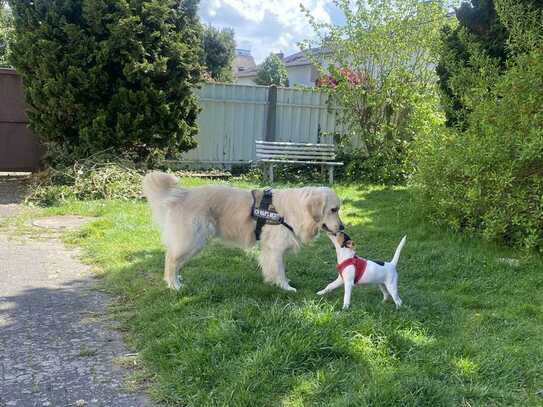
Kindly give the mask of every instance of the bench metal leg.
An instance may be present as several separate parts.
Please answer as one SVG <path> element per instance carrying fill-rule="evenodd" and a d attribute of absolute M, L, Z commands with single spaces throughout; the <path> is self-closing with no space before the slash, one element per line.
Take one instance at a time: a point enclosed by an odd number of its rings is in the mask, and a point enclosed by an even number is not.
<path fill-rule="evenodd" d="M 273 184 L 274 180 L 274 166 L 273 164 L 269 164 L 268 167 L 268 181 L 270 185 Z"/>
<path fill-rule="evenodd" d="M 334 180 L 334 168 L 333 166 L 329 166 L 328 171 L 329 180 L 329 184 L 332 185 Z"/>

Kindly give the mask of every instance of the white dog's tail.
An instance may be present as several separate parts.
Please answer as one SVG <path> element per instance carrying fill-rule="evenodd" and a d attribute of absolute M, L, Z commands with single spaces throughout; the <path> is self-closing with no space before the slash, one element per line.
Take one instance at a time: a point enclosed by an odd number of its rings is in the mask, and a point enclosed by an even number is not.
<path fill-rule="evenodd" d="M 164 205 L 167 198 L 171 196 L 171 192 L 178 187 L 178 178 L 172 175 L 156 171 L 146 174 L 143 180 L 143 194 L 147 199 L 151 207 L 153 218 L 157 225 L 162 229 L 165 221 L 166 209 Z"/>
<path fill-rule="evenodd" d="M 406 241 L 406 236 L 404 236 L 400 242 L 390 263 L 393 264 L 396 268 L 400 255 L 401 251 Z"/>

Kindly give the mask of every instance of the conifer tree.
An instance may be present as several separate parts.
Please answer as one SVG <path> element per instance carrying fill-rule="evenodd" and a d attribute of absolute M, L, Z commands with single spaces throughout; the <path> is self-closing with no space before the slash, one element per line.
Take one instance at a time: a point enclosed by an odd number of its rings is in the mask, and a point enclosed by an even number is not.
<path fill-rule="evenodd" d="M 80 157 L 107 149 L 117 152 L 132 152 L 143 158 L 158 149 L 172 154 L 194 148 L 198 107 L 193 91 L 200 79 L 201 27 L 196 16 L 198 0 L 10 0 L 15 22 L 15 37 L 12 45 L 11 62 L 22 76 L 24 82 L 30 125 L 46 142 L 51 142 Z"/>

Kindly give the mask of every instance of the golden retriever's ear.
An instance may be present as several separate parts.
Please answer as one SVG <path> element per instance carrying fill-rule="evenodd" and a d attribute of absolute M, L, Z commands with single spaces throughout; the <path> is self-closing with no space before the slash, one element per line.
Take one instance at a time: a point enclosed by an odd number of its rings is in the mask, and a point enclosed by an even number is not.
<path fill-rule="evenodd" d="M 326 201 L 324 194 L 316 192 L 313 192 L 309 197 L 307 205 L 309 213 L 313 219 L 316 223 L 320 222 L 324 216 L 324 212 Z"/>

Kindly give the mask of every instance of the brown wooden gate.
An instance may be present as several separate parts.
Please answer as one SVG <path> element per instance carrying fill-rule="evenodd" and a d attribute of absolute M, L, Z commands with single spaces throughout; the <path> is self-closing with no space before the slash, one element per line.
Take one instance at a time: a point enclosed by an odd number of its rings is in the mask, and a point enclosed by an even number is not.
<path fill-rule="evenodd" d="M 34 171 L 39 169 L 40 163 L 44 150 L 40 144 L 38 139 L 27 126 L 28 120 L 25 111 L 25 105 L 21 78 L 19 77 L 14 69 L 0 69 L 0 172 L 17 171 Z"/>

